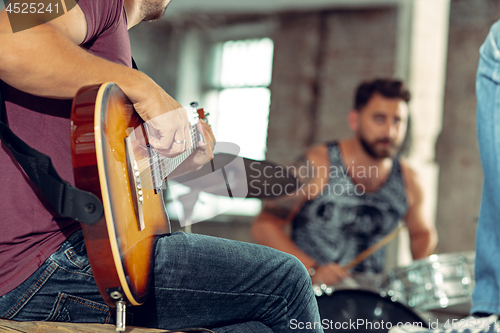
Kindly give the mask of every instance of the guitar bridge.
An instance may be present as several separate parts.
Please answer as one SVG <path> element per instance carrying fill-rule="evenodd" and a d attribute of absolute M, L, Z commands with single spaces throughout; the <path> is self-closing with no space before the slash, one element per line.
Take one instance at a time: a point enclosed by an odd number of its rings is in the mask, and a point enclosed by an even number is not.
<path fill-rule="evenodd" d="M 133 135 L 129 135 L 125 140 L 125 144 L 127 153 L 127 162 L 128 176 L 130 187 L 130 192 L 134 206 L 134 210 L 136 215 L 136 219 L 138 222 L 138 226 L 139 230 L 144 230 L 145 224 L 143 210 L 144 197 L 143 194 L 143 182 L 141 176 L 141 172 L 138 164 L 133 150 L 133 146 L 131 142 L 133 139 Z"/>

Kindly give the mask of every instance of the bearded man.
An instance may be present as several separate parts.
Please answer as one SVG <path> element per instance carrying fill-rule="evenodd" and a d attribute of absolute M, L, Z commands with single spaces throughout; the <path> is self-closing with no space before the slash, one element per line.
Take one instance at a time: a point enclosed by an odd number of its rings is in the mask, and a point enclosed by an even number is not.
<path fill-rule="evenodd" d="M 355 95 L 354 108 L 348 113 L 348 122 L 354 134 L 350 139 L 329 142 L 311 147 L 298 161 L 293 169 L 301 184 L 298 192 L 266 202 L 252 229 L 253 236 L 260 243 L 294 255 L 307 267 L 313 282 L 334 285 L 348 281 L 367 286 L 373 286 L 373 278 L 381 277 L 385 263 L 384 250 L 379 250 L 354 267 L 351 272 L 343 267 L 357 257 L 360 253 L 376 243 L 394 230 L 403 218 L 409 231 L 412 256 L 417 259 L 429 256 L 434 250 L 437 243 L 437 235 L 433 223 L 424 218 L 422 189 L 416 174 L 399 155 L 407 130 L 410 94 L 402 81 L 390 79 L 377 79 L 359 85 Z M 290 236 L 286 231 L 291 224 Z M 355 279 L 344 279 L 349 276 Z"/>

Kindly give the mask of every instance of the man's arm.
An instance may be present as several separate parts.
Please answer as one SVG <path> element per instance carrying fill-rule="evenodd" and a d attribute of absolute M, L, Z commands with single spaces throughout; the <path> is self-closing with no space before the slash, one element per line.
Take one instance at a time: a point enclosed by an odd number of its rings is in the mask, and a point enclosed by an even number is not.
<path fill-rule="evenodd" d="M 328 180 L 328 172 L 329 162 L 327 158 L 328 154 L 324 145 L 314 147 L 307 152 L 305 156 L 301 157 L 294 165 L 294 170 L 298 171 L 295 176 L 299 179 L 301 188 L 298 192 L 290 195 L 286 195 L 266 202 L 261 213 L 259 214 L 252 227 L 252 234 L 255 240 L 259 243 L 296 256 L 304 265 L 308 269 L 316 267 L 316 272 L 312 278 L 312 283 L 319 283 L 334 284 L 339 282 L 343 278 L 348 275 L 339 265 L 332 263 L 317 268 L 315 260 L 305 253 L 296 245 L 285 231 L 285 227 L 289 225 L 306 201 L 314 199 L 312 194 L 306 190 L 311 186 L 315 188 L 323 188 Z"/>
<path fill-rule="evenodd" d="M 294 194 L 267 201 L 264 205 L 263 209 L 255 221 L 252 227 L 252 234 L 255 240 L 261 244 L 272 247 L 281 251 L 289 253 L 295 256 L 307 267 L 311 267 L 315 264 L 314 260 L 297 247 L 290 237 L 285 231 L 285 227 L 290 224 L 296 214 L 305 201 L 300 195 Z"/>
<path fill-rule="evenodd" d="M 71 11 L 51 21 L 13 34 L 5 8 L 0 13 L 0 79 L 19 90 L 38 96 L 57 98 L 73 98 L 79 88 L 86 85 L 99 84 L 110 81 L 117 83 L 132 102 L 136 110 L 145 121 L 149 121 L 160 137 L 151 144 L 165 154 L 178 154 L 184 150 L 171 144 L 174 138 L 182 141 L 188 131 L 189 124 L 182 106 L 145 74 L 126 66 L 114 63 L 91 54 L 79 46 L 86 34 L 86 20 L 80 8 L 76 5 Z"/>
<path fill-rule="evenodd" d="M 423 205 L 423 191 L 417 175 L 404 161 L 402 164 L 404 178 L 407 188 L 409 209 L 405 217 L 406 225 L 409 231 L 410 245 L 413 259 L 418 259 L 426 257 L 433 253 L 437 245 L 438 238 L 436 230 L 430 218 L 425 216 Z"/>

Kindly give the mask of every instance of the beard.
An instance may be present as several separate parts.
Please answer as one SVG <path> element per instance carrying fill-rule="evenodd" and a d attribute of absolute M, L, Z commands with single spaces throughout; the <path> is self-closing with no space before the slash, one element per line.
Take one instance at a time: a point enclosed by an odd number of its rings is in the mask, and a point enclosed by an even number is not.
<path fill-rule="evenodd" d="M 141 10 L 142 18 L 143 16 L 143 21 L 154 21 L 162 18 L 165 12 L 168 5 L 168 1 L 166 4 L 163 0 L 148 1 L 146 0 L 142 2 Z"/>
<path fill-rule="evenodd" d="M 365 151 L 368 155 L 375 159 L 382 159 L 386 158 L 393 157 L 397 154 L 399 150 L 399 146 L 394 143 L 391 139 L 387 138 L 378 139 L 372 142 L 368 142 L 361 134 L 359 138 L 361 145 Z M 390 144 L 390 147 L 386 149 L 377 149 L 377 145 L 380 143 Z"/>

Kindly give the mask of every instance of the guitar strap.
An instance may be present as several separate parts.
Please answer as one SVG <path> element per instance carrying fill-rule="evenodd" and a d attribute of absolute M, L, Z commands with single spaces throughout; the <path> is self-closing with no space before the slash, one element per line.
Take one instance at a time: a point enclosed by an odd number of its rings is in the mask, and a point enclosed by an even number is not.
<path fill-rule="evenodd" d="M 5 100 L 2 97 L 2 81 L 0 81 L 0 138 L 3 143 L 10 151 L 32 182 L 39 188 L 55 210 L 63 217 L 71 218 L 82 223 L 91 224 L 97 223 L 101 218 L 103 214 L 103 207 L 101 201 L 93 194 L 89 192 L 81 190 L 71 185 L 60 177 L 53 166 L 50 157 L 31 147 L 13 133 L 7 124 Z"/>
<path fill-rule="evenodd" d="M 5 101 L 2 96 L 2 88 L 3 82 L 0 80 L 0 139 L 3 143 L 11 152 L 14 157 L 33 183 L 40 189 L 49 202 L 59 215 L 73 219 L 86 224 L 95 224 L 100 220 L 103 214 L 103 206 L 100 200 L 92 193 L 78 189 L 62 179 L 53 166 L 50 157 L 31 147 L 13 133 L 7 124 L 6 106 Z M 137 70 L 137 65 L 132 57 L 132 67 Z"/>

